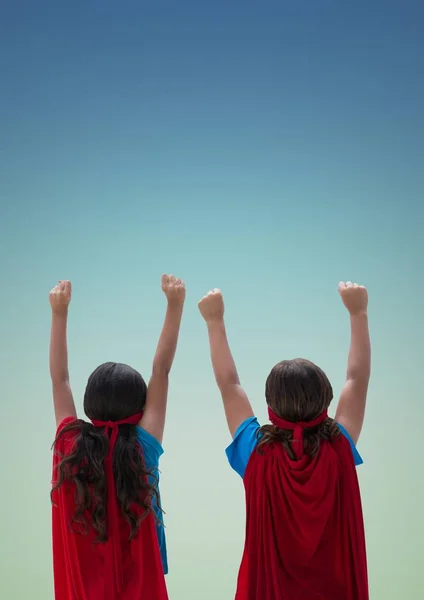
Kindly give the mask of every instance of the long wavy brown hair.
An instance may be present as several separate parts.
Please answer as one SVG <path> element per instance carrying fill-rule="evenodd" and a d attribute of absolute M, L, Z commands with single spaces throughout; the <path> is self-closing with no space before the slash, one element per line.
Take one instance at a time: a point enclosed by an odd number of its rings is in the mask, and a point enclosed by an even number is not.
<path fill-rule="evenodd" d="M 265 389 L 266 401 L 271 410 L 282 419 L 292 422 L 311 421 L 327 410 L 333 398 L 333 392 L 332 387 L 325 373 L 312 362 L 305 359 L 296 359 L 283 361 L 274 366 L 267 379 Z M 329 441 L 341 433 L 337 424 L 330 416 L 322 424 L 304 431 L 304 453 L 315 457 L 319 450 L 321 442 L 325 440 Z M 257 448 L 259 452 L 263 451 L 265 445 L 276 442 L 282 443 L 292 460 L 297 460 L 292 447 L 293 431 L 278 428 L 273 425 L 263 425 L 258 432 L 259 441 Z"/>
<path fill-rule="evenodd" d="M 90 525 L 95 529 L 99 542 L 106 542 L 108 538 L 107 517 L 107 487 L 104 463 L 108 453 L 109 438 L 104 428 L 95 428 L 92 423 L 81 420 L 76 420 L 62 429 L 55 440 L 53 446 L 55 452 L 61 456 L 51 494 L 52 503 L 57 493 L 65 493 L 64 484 L 70 484 L 74 492 L 75 502 L 75 509 L 70 526 L 75 533 L 87 533 Z M 152 507 L 153 498 L 161 511 L 157 482 L 157 475 L 151 470 L 146 469 L 142 452 L 137 436 L 136 426 L 125 424 L 119 427 L 119 433 L 113 456 L 113 467 L 118 505 L 129 526 L 129 540 L 134 538 L 143 519 L 152 512 L 157 517 Z M 124 419 L 142 411 L 146 402 L 147 385 L 139 373 L 127 365 L 109 362 L 99 366 L 89 377 L 84 396 L 84 412 L 90 420 L 113 421 Z M 59 449 L 61 437 L 71 435 L 74 441 L 72 453 L 66 456 L 61 455 Z"/>

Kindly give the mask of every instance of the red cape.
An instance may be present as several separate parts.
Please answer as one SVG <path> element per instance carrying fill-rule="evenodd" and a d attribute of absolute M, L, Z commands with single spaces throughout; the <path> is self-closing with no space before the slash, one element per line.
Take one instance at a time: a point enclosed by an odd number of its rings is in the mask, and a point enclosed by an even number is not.
<path fill-rule="evenodd" d="M 142 521 L 137 535 L 133 541 L 129 541 L 129 525 L 119 513 L 119 528 L 120 540 L 109 540 L 105 543 L 96 543 L 96 533 L 90 526 L 87 534 L 73 533 L 69 525 L 75 509 L 75 485 L 66 482 L 54 493 L 52 514 L 53 552 L 55 600 L 168 600 L 154 517 L 150 515 Z M 68 432 L 61 437 L 54 454 L 53 463 L 53 482 L 57 477 L 56 470 L 61 458 L 56 454 L 68 455 L 72 452 L 75 441 L 75 432 Z M 113 574 L 114 570 L 113 559 L 116 541 L 120 546 L 120 569 L 122 573 L 122 592 L 117 592 Z M 58 431 L 73 421 L 73 419 L 66 419 L 59 426 Z"/>
<path fill-rule="evenodd" d="M 329 442 L 322 442 L 317 456 L 313 458 L 305 455 L 298 461 L 292 461 L 281 443 L 262 446 L 263 455 L 254 450 L 247 467 L 244 479 L 246 498 L 246 541 L 238 579 L 236 600 L 369 600 L 364 526 L 358 480 L 349 441 L 342 435 Z"/>

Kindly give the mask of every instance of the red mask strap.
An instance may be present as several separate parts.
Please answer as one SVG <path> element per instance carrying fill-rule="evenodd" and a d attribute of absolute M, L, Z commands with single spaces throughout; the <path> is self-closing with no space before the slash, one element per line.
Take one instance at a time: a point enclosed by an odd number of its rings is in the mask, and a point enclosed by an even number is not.
<path fill-rule="evenodd" d="M 294 451 L 297 458 L 298 459 L 302 458 L 304 451 L 304 430 L 307 429 L 312 428 L 324 422 L 328 417 L 327 411 L 325 411 L 315 419 L 307 422 L 293 422 L 284 420 L 278 416 L 268 406 L 269 419 L 274 426 L 280 429 L 285 429 L 292 430 L 293 432 Z"/>
<path fill-rule="evenodd" d="M 104 421 L 92 420 L 94 427 L 104 427 L 106 431 L 110 430 L 109 447 L 108 455 L 105 461 L 105 466 L 108 494 L 108 539 L 106 543 L 111 561 L 111 566 L 114 571 L 109 573 L 113 581 L 105 581 L 106 586 L 113 585 L 119 594 L 122 592 L 123 585 L 122 564 L 122 557 L 120 540 L 119 519 L 119 510 L 116 496 L 115 481 L 113 471 L 113 452 L 119 433 L 119 426 L 124 424 L 137 425 L 143 416 L 142 412 L 135 415 L 119 421 Z"/>

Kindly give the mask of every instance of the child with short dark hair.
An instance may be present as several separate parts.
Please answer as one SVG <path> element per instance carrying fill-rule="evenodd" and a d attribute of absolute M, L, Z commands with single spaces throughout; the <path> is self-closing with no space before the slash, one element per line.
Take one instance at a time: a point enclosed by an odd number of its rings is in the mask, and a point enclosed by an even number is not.
<path fill-rule="evenodd" d="M 265 393 L 271 425 L 260 426 L 240 382 L 227 340 L 224 318 L 224 306 L 221 291 L 213 290 L 199 302 L 199 307 L 208 327 L 213 369 L 222 397 L 228 425 L 234 440 L 227 450 L 228 459 L 233 469 L 243 478 L 246 496 L 246 534 L 244 551 L 238 578 L 236 600 L 365 600 L 369 599 L 364 527 L 359 486 L 355 466 L 363 462 L 356 449 L 363 422 L 370 371 L 370 345 L 367 314 L 368 296 L 365 287 L 348 282 L 339 284 L 340 295 L 350 314 L 351 326 L 351 343 L 346 380 L 333 421 L 327 414 L 333 395 L 331 384 L 322 370 L 306 359 L 287 360 L 279 363 L 272 369 L 266 381 Z"/>

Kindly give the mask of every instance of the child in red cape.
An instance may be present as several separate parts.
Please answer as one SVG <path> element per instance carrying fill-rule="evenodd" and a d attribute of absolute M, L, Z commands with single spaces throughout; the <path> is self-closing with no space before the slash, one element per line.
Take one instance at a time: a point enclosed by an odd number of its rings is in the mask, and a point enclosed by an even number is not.
<path fill-rule="evenodd" d="M 167 571 L 166 547 L 158 483 L 158 467 L 165 420 L 169 373 L 175 356 L 185 297 L 185 285 L 179 278 L 163 275 L 161 284 L 168 303 L 165 321 L 153 363 L 152 376 L 147 387 L 141 375 L 129 366 L 118 363 L 106 363 L 98 367 L 89 378 L 84 397 L 84 410 L 89 422 L 78 419 L 69 382 L 66 333 L 69 302 L 71 298 L 71 285 L 69 281 L 60 281 L 50 293 L 52 324 L 50 351 L 50 365 L 57 430 L 54 446 L 52 504 L 54 583 L 56 600 L 168 600 L 165 578 Z"/>
<path fill-rule="evenodd" d="M 237 583 L 236 600 L 369 600 L 365 539 L 360 493 L 355 465 L 362 462 L 355 445 L 359 437 L 363 422 L 370 371 L 370 347 L 367 313 L 368 295 L 364 287 L 349 282 L 338 285 L 341 297 L 350 314 L 351 324 L 351 343 L 346 382 L 337 407 L 335 420 L 328 417 L 327 410 L 333 397 L 332 386 L 321 369 L 309 361 L 302 359 L 283 361 L 273 368 L 266 382 L 266 398 L 271 424 L 260 427 L 245 392 L 241 387 L 226 335 L 223 298 L 219 290 L 213 290 L 199 302 L 199 308 L 207 323 L 214 371 L 222 397 L 228 423 L 233 439 L 227 453 L 230 464 L 243 477 L 246 500 L 246 530 L 245 545 Z"/>

